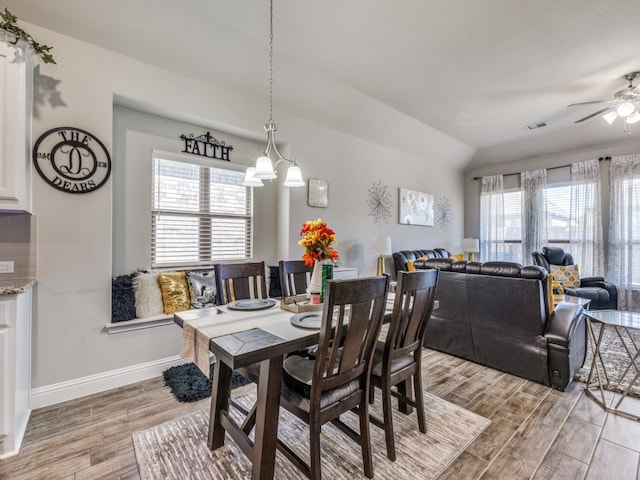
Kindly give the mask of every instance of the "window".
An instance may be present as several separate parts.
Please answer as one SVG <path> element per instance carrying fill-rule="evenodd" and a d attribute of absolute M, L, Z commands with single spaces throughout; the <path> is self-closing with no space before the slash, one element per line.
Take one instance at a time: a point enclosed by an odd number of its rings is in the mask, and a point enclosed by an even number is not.
<path fill-rule="evenodd" d="M 503 224 L 503 231 L 496 237 L 503 239 L 493 243 L 490 252 L 492 259 L 529 264 L 531 263 L 530 259 L 522 259 L 522 190 L 515 189 L 502 192 L 503 212 L 497 211 L 493 215 L 503 215 L 502 222 L 496 219 L 493 224 Z M 571 224 L 570 214 L 571 208 L 571 184 L 553 184 L 545 187 L 545 196 L 547 207 L 547 229 L 548 245 L 561 247 L 565 249 L 569 249 Z"/>
<path fill-rule="evenodd" d="M 163 158 L 154 154 L 152 170 L 152 202 L 151 209 L 152 231 L 151 247 L 152 255 L 152 267 L 194 266 L 208 264 L 220 260 L 245 259 L 252 257 L 253 204 L 251 188 L 243 186 L 244 172 L 203 165 L 194 161 Z"/>

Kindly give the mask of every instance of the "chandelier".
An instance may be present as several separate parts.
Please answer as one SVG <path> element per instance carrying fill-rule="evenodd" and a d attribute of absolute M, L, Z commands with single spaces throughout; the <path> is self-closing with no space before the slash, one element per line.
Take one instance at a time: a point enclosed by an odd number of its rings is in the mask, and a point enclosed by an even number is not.
<path fill-rule="evenodd" d="M 270 13 L 269 62 L 269 118 L 264 128 L 267 133 L 267 144 L 261 156 L 256 160 L 255 164 L 247 168 L 245 175 L 244 186 L 256 187 L 263 186 L 262 179 L 273 179 L 278 177 L 276 171 L 279 164 L 283 162 L 290 164 L 285 178 L 284 185 L 288 187 L 297 187 L 305 185 L 300 167 L 296 163 L 295 158 L 289 159 L 283 156 L 278 150 L 275 140 L 275 134 L 277 127 L 273 120 L 273 111 L 272 107 L 273 99 L 273 0 L 270 0 Z M 275 164 L 271 159 L 275 159 Z"/>

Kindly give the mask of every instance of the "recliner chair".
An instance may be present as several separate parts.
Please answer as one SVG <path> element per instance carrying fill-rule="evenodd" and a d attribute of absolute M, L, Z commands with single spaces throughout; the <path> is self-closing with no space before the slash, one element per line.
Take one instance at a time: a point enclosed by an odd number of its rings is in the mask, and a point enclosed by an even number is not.
<path fill-rule="evenodd" d="M 580 278 L 580 287 L 574 288 L 564 287 L 565 294 L 591 300 L 589 309 L 594 310 L 613 309 L 617 309 L 618 297 L 617 287 L 600 276 L 593 277 Z M 541 252 L 533 252 L 532 255 L 534 264 L 541 266 L 550 272 L 551 270 L 550 265 L 574 265 L 575 262 L 571 254 L 566 252 L 561 247 L 543 247 Z"/>

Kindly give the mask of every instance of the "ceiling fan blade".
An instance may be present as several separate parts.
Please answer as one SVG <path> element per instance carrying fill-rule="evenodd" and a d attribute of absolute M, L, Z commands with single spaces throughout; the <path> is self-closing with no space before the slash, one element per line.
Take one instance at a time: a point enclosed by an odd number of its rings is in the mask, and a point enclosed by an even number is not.
<path fill-rule="evenodd" d="M 589 119 L 596 116 L 606 113 L 615 109 L 615 107 L 611 106 L 609 106 L 605 108 L 595 112 L 574 122 L 575 123 L 580 123 Z"/>
<path fill-rule="evenodd" d="M 586 105 L 600 103 L 608 101 L 609 100 L 593 100 L 595 101 L 590 101 L 577 103 L 573 103 L 566 106 L 568 107 L 583 105 Z"/>

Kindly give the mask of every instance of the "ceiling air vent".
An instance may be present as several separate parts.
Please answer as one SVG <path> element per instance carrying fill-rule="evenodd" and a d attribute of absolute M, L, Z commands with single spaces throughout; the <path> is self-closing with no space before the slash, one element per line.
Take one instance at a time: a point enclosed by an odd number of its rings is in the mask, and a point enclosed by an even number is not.
<path fill-rule="evenodd" d="M 544 122 L 540 122 L 528 125 L 525 128 L 528 130 L 532 130 L 548 126 L 548 123 L 543 121 Z"/>

